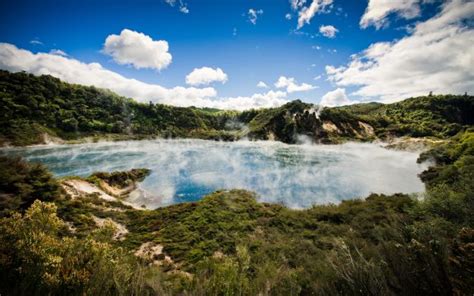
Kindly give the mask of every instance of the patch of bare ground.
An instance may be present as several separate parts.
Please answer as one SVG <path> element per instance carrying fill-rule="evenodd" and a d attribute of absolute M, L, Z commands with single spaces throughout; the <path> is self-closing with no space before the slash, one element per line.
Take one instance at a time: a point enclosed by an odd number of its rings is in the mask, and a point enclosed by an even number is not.
<path fill-rule="evenodd" d="M 90 182 L 78 178 L 76 179 L 70 179 L 64 180 L 60 183 L 68 195 L 73 199 L 82 198 L 92 194 L 96 195 L 97 197 L 106 201 L 113 202 L 119 202 L 125 205 L 133 207 L 135 209 L 144 209 L 131 203 L 121 200 L 116 197 L 109 194 L 94 184 Z M 120 211 L 123 209 L 116 208 Z M 128 193 L 124 196 L 127 197 Z"/>
<path fill-rule="evenodd" d="M 103 219 L 92 215 L 92 217 L 97 226 L 101 228 L 106 226 L 108 224 L 112 225 L 114 227 L 115 231 L 112 238 L 115 240 L 119 240 L 120 241 L 124 240 L 129 231 L 128 230 L 124 225 L 117 222 L 109 218 Z"/>
<path fill-rule="evenodd" d="M 109 201 L 117 201 L 116 198 L 106 193 L 95 185 L 88 182 L 84 180 L 78 179 L 69 179 L 62 182 L 63 187 L 66 191 L 73 199 L 82 197 L 86 195 L 93 194 L 97 194 L 99 198 Z"/>
<path fill-rule="evenodd" d="M 404 137 L 400 138 L 393 138 L 389 140 L 385 148 L 389 149 L 409 151 L 417 152 L 418 151 L 423 151 L 431 148 L 434 146 L 441 144 L 445 142 L 445 140 L 426 138 L 419 138 Z"/>
<path fill-rule="evenodd" d="M 47 133 L 43 133 L 41 136 L 42 140 L 42 143 L 47 144 L 63 144 L 66 142 L 59 137 L 53 136 Z"/>
<path fill-rule="evenodd" d="M 137 257 L 141 258 L 150 264 L 158 266 L 164 267 L 167 273 L 180 275 L 184 276 L 188 278 L 192 278 L 193 274 L 180 270 L 180 264 L 174 262 L 171 257 L 163 253 L 163 245 L 152 242 L 146 242 L 141 245 L 134 253 Z"/>
<path fill-rule="evenodd" d="M 324 130 L 328 132 L 333 133 L 341 134 L 341 132 L 337 126 L 333 123 L 329 121 L 324 121 L 322 126 Z"/>
<path fill-rule="evenodd" d="M 109 185 L 106 181 L 101 180 L 99 184 L 100 188 L 105 192 L 113 196 L 118 197 L 124 197 L 131 193 L 132 191 L 136 189 L 136 184 L 134 183 L 124 188 L 120 188 L 113 186 Z"/>

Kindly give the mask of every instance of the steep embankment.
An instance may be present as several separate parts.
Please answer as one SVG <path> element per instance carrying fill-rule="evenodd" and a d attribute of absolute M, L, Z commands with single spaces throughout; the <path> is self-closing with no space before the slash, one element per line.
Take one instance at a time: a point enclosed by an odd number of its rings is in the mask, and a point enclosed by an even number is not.
<path fill-rule="evenodd" d="M 253 138 L 277 140 L 287 143 L 296 143 L 305 137 L 315 142 L 324 143 L 337 143 L 346 140 L 360 140 L 367 141 L 376 139 L 373 127 L 358 117 L 348 112 L 339 112 L 331 108 L 325 108 L 315 109 L 314 105 L 301 102 L 297 100 L 286 104 L 278 108 L 261 110 L 249 123 L 249 137 Z"/>

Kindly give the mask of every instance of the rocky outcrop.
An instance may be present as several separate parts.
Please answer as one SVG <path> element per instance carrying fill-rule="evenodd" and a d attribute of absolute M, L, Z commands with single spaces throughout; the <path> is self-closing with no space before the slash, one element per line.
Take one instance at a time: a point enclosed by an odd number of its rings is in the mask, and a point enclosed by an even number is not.
<path fill-rule="evenodd" d="M 367 141 L 368 140 L 374 140 L 376 137 L 374 129 L 369 123 L 363 121 L 352 115 L 342 112 L 327 111 L 328 109 L 317 108 L 310 104 L 306 104 L 299 101 L 293 101 L 279 108 L 263 111 L 254 118 L 250 123 L 249 137 L 254 139 L 273 140 L 281 141 L 287 143 L 297 143 L 299 139 L 302 135 L 316 143 L 338 143 L 347 139 Z"/>
<path fill-rule="evenodd" d="M 129 202 L 125 201 L 137 188 L 137 184 L 145 178 L 151 171 L 147 169 L 131 169 L 133 170 L 122 172 L 105 173 L 103 172 L 95 173 L 87 178 L 73 177 L 68 178 L 61 181 L 61 185 L 69 197 L 73 199 L 82 198 L 90 196 L 95 196 L 105 201 L 112 202 L 120 202 L 125 205 L 138 209 L 143 209 L 143 208 Z M 121 210 L 117 208 L 116 210 Z"/>

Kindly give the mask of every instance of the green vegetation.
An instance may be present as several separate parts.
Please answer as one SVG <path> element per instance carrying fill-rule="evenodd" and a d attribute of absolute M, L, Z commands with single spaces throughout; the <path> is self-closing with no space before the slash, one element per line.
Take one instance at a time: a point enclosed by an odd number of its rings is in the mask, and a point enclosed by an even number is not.
<path fill-rule="evenodd" d="M 445 140 L 420 155 L 419 161 L 432 161 L 431 167 L 420 175 L 427 189 L 423 197 L 396 194 L 392 196 L 373 194 L 364 199 L 345 201 L 337 205 L 322 205 L 303 210 L 289 209 L 281 205 L 258 202 L 253 193 L 240 190 L 218 191 L 197 202 L 180 204 L 154 210 L 138 210 L 119 201 L 108 201 L 95 194 L 72 198 L 56 179 L 42 165 L 26 162 L 18 158 L 0 157 L 0 295 L 353 295 L 472 295 L 474 291 L 474 119 L 474 99 L 470 96 L 431 96 L 415 98 L 392 104 L 372 103 L 318 110 L 298 100 L 277 108 L 238 112 L 210 109 L 184 108 L 139 103 L 103 90 L 64 83 L 50 76 L 38 77 L 23 73 L 12 74 L 4 71 L 0 73 L 0 143 L 18 145 L 41 143 L 45 134 L 66 139 L 110 136 L 117 139 L 149 137 L 191 137 L 232 140 L 245 135 L 257 139 L 274 139 L 295 144 L 301 135 L 325 144 L 357 139 L 362 141 L 403 136 L 440 138 Z M 85 179 L 101 187 L 104 183 L 114 188 L 125 189 L 144 179 L 150 173 L 145 168 L 126 172 L 96 173 Z M 139 253 L 147 246 L 156 248 L 148 256 Z M 116 234 L 121 226 L 129 232 L 119 239 Z"/>
<path fill-rule="evenodd" d="M 109 242 L 113 225 L 92 232 L 85 238 L 80 239 L 68 234 L 67 224 L 57 216 L 55 204 L 35 201 L 24 215 L 17 213 L 7 218 L 2 218 L 0 226 L 0 251 L 2 255 L 0 261 L 1 291 L 3 295 L 154 295 L 162 292 L 159 282 L 161 278 L 161 273 L 157 268 L 147 267 L 138 263 L 134 257 L 121 248 L 113 247 Z M 149 277 L 154 278 L 155 282 L 145 280 Z"/>
<path fill-rule="evenodd" d="M 45 201 L 53 201 L 60 193 L 60 188 L 58 182 L 53 178 L 51 173 L 41 164 L 30 164 L 18 158 L 10 158 L 0 155 L 0 217 L 4 215 L 9 211 L 22 211 L 28 208 L 37 199 Z"/>
<path fill-rule="evenodd" d="M 129 171 L 123 172 L 114 172 L 110 173 L 106 172 L 97 172 L 91 175 L 88 179 L 94 183 L 96 183 L 97 179 L 100 180 L 105 181 L 108 185 L 120 188 L 125 188 L 133 184 L 133 183 L 142 181 L 152 172 L 148 169 L 142 168 L 140 169 L 133 169 Z"/>
<path fill-rule="evenodd" d="M 421 154 L 420 161 L 430 159 L 434 165 L 421 176 L 428 186 L 423 199 L 401 194 L 390 196 L 373 194 L 363 200 L 345 201 L 337 205 L 316 206 L 303 210 L 293 210 L 277 204 L 259 203 L 252 193 L 239 190 L 219 191 L 207 196 L 199 202 L 180 204 L 154 210 L 136 210 L 117 202 L 104 201 L 94 195 L 73 200 L 55 186 L 41 186 L 55 181 L 51 177 L 38 180 L 26 177 L 36 165 L 5 158 L 12 172 L 17 172 L 15 188 L 25 188 L 34 183 L 43 192 L 25 213 L 10 213 L 0 221 L 0 294 L 84 294 L 237 295 L 472 295 L 474 285 L 474 194 L 474 130 L 468 129 L 457 134 L 449 141 Z M 114 226 L 111 222 L 104 227 L 98 227 L 92 217 L 112 220 L 125 226 L 129 232 L 123 240 L 113 240 Z M 111 182 L 143 178 L 148 172 L 139 170 L 126 173 L 105 174 L 100 178 Z M 132 254 L 145 243 L 164 246 L 162 252 L 150 259 L 136 257 Z M 8 181 L 2 181 L 1 192 L 11 192 Z M 9 195 L 11 202 L 16 205 L 15 195 Z M 156 260 L 162 263 L 149 265 Z M 171 261 L 163 260 L 168 255 Z"/>
<path fill-rule="evenodd" d="M 370 141 L 376 138 L 386 139 L 403 136 L 418 137 L 433 137 L 445 139 L 454 135 L 465 128 L 474 124 L 474 97 L 470 96 L 442 95 L 412 98 L 391 104 L 370 103 L 331 108 L 324 108 L 319 111 L 319 116 L 315 116 L 318 110 L 314 110 L 314 106 L 298 101 L 291 102 L 278 108 L 260 110 L 258 114 L 249 122 L 250 135 L 257 138 L 268 139 L 271 134 L 275 139 L 288 143 L 296 143 L 298 135 L 305 135 L 317 142 L 327 143 L 329 142 L 336 143 L 347 140 L 355 140 Z"/>
<path fill-rule="evenodd" d="M 474 123 L 474 96 L 437 95 L 439 96 L 429 96 L 410 98 L 400 102 L 385 105 L 376 103 L 347 106 L 336 108 L 337 109 L 352 113 L 373 126 L 378 137 L 408 136 L 417 137 L 422 137 L 429 136 L 441 138 L 445 138 L 453 136 L 467 126 L 472 126 Z"/>
<path fill-rule="evenodd" d="M 11 73 L 4 71 L 0 71 L 0 111 L 2 115 L 0 119 L 0 144 L 25 145 L 43 143 L 45 134 L 67 140 L 78 139 L 88 136 L 107 135 L 123 135 L 119 139 L 133 139 L 148 136 L 175 137 L 196 137 L 208 139 L 217 139 L 221 138 L 231 140 L 237 136 L 238 131 L 230 130 L 226 127 L 227 120 L 234 117 L 237 112 L 229 111 L 218 111 L 210 109 L 184 108 L 153 104 L 139 103 L 131 99 L 121 97 L 109 91 L 95 88 L 69 84 L 47 75 L 38 77 L 27 73 Z"/>
<path fill-rule="evenodd" d="M 182 137 L 222 140 L 231 141 L 246 136 L 253 139 L 273 139 L 289 143 L 297 143 L 300 136 L 304 136 L 316 142 L 327 143 L 338 143 L 349 140 L 371 141 L 377 138 L 383 139 L 402 136 L 447 138 L 454 135 L 465 127 L 473 124 L 474 100 L 473 96 L 456 96 L 452 95 L 419 97 L 392 104 L 371 103 L 317 110 L 316 106 L 298 101 L 294 101 L 277 108 L 251 110 L 242 112 L 190 107 L 186 108 L 149 103 L 139 103 L 131 99 L 119 96 L 107 90 L 65 83 L 56 78 L 46 75 L 38 77 L 27 73 L 11 73 L 0 70 L 0 146 L 11 145 L 20 146 L 47 142 L 52 139 L 70 141 L 74 142 L 86 137 L 96 140 L 104 138 L 111 140 L 121 140 L 160 137 Z"/>

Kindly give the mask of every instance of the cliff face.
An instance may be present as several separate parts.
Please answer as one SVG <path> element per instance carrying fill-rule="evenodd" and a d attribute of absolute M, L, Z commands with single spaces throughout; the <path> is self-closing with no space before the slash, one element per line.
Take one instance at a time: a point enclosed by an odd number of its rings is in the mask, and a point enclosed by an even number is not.
<path fill-rule="evenodd" d="M 349 139 L 366 141 L 375 139 L 375 135 L 374 128 L 369 124 L 348 113 L 343 116 L 327 111 L 331 109 L 316 109 L 313 105 L 304 103 L 300 101 L 294 101 L 276 109 L 264 110 L 249 123 L 250 129 L 249 136 L 252 138 L 268 140 L 276 140 L 288 143 L 297 143 L 302 138 L 309 139 L 316 143 L 337 143 Z"/>

